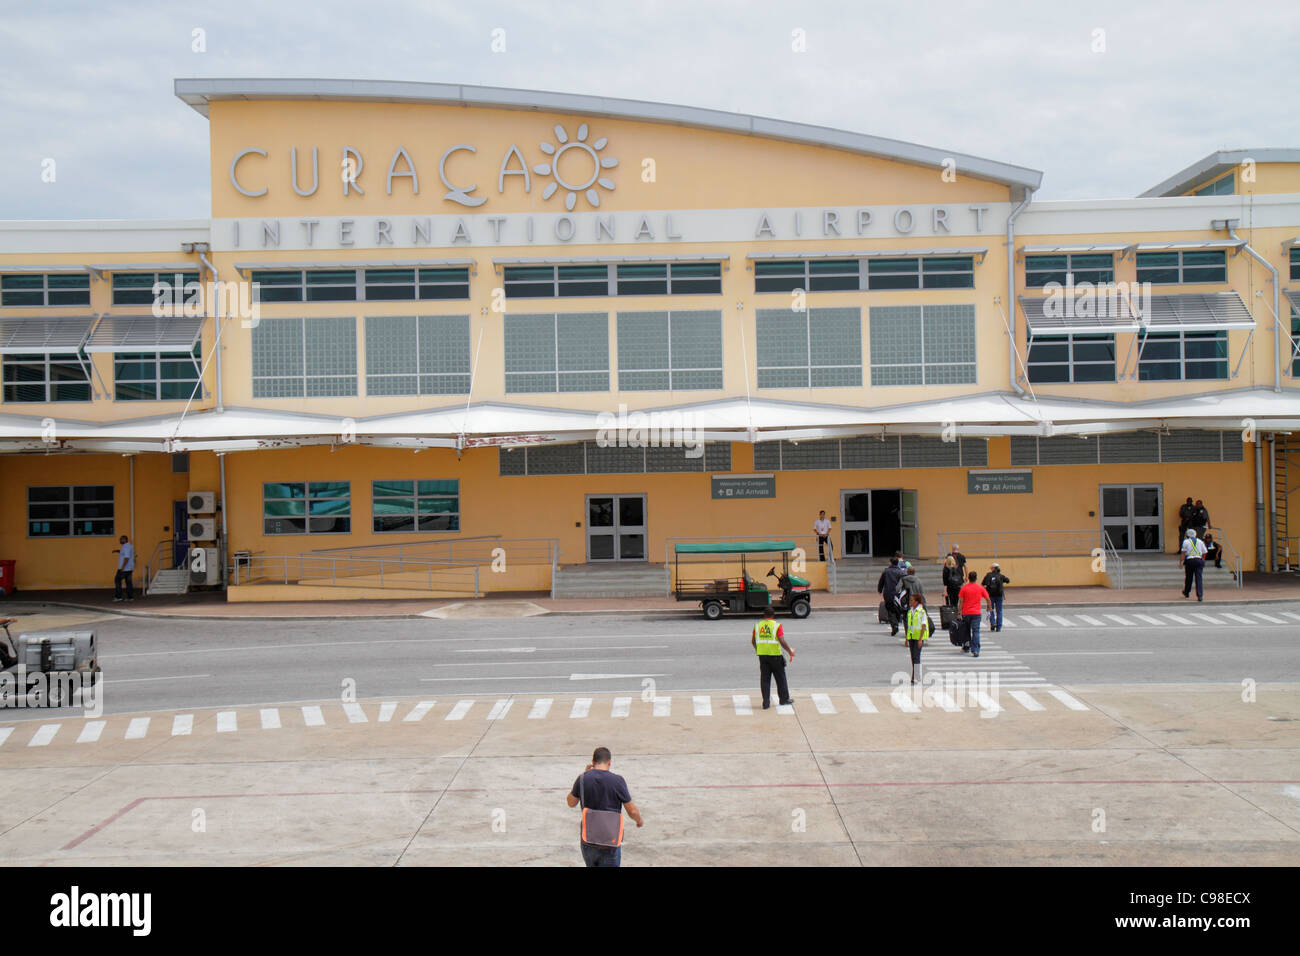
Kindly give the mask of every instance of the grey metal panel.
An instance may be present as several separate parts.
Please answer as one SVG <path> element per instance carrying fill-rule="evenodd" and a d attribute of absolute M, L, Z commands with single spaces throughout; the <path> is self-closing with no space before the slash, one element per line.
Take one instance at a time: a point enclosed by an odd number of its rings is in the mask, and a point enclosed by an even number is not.
<path fill-rule="evenodd" d="M 94 271 L 97 267 L 87 265 L 63 264 L 18 265 L 6 263 L 0 265 L 0 275 L 16 273 L 37 273 L 62 274 Z"/>
<path fill-rule="evenodd" d="M 1138 321 L 1131 313 L 1129 303 L 1121 296 L 1117 301 L 1123 303 L 1125 316 L 1049 316 L 1045 314 L 1046 303 L 1052 299 L 1048 295 L 1018 297 L 1022 312 L 1031 331 L 1036 334 L 1084 334 L 1120 331 L 1137 331 Z M 1161 297 L 1153 296 L 1153 300 Z"/>
<path fill-rule="evenodd" d="M 836 439 L 797 442 L 782 441 L 782 465 L 784 470 L 837 470 L 841 468 L 840 441 Z"/>
<path fill-rule="evenodd" d="M 555 256 L 533 257 L 494 257 L 492 261 L 494 265 L 552 265 L 575 264 L 687 262 L 727 262 L 730 258 L 729 253 L 716 253 L 712 254 L 680 255 L 566 257 Z"/>
<path fill-rule="evenodd" d="M 522 476 L 526 474 L 526 448 L 521 447 L 517 449 L 499 448 L 499 476 Z"/>
<path fill-rule="evenodd" d="M 901 443 L 902 467 L 958 467 L 961 463 L 959 445 L 957 441 L 945 441 L 941 438 L 930 436 L 902 435 Z"/>
<path fill-rule="evenodd" d="M 1170 196 L 1178 196 L 1194 188 L 1217 178 L 1247 159 L 1251 159 L 1258 163 L 1300 163 L 1300 149 L 1279 148 L 1221 151 L 1213 153 L 1194 163 L 1162 182 L 1140 194 L 1139 198 Z"/>
<path fill-rule="evenodd" d="M 1038 448 L 1038 464 L 1043 465 L 1068 464 L 1098 464 L 1099 449 L 1097 437 L 1080 438 L 1072 436 L 1037 438 Z"/>
<path fill-rule="evenodd" d="M 190 261 L 176 261 L 160 263 L 141 263 L 129 262 L 105 264 L 92 264 L 88 268 L 94 272 L 123 273 L 131 272 L 184 273 L 202 272 L 206 269 L 198 259 Z"/>
<path fill-rule="evenodd" d="M 1105 434 L 1100 436 L 1100 464 L 1141 463 L 1153 463 L 1159 461 L 1159 448 L 1154 436 L 1148 433 L 1131 433 Z"/>
<path fill-rule="evenodd" d="M 988 467 L 988 440 L 983 438 L 959 438 L 960 445 L 961 463 L 963 467 Z"/>
<path fill-rule="evenodd" d="M 82 349 L 90 333 L 94 321 L 94 317 L 74 317 L 30 319 L 0 319 L 0 354 L 39 354 L 74 353 Z"/>
<path fill-rule="evenodd" d="M 964 176 L 1030 189 L 1039 188 L 1042 172 L 954 152 L 846 131 L 739 114 L 659 103 L 553 92 L 475 86 L 366 80 L 252 78 L 248 79 L 179 78 L 174 81 L 175 95 L 205 116 L 211 100 L 344 100 L 467 106 L 564 113 L 664 123 L 814 145 L 939 169 L 954 160 Z"/>
<path fill-rule="evenodd" d="M 474 266 L 477 260 L 470 258 L 450 258 L 429 260 L 360 260 L 338 261 L 317 260 L 304 262 L 273 261 L 233 263 L 233 268 L 240 273 L 251 271 L 271 271 L 305 269 L 404 268 L 429 268 L 447 266 Z"/>
<path fill-rule="evenodd" d="M 753 453 L 754 467 L 757 471 L 768 472 L 780 470 L 780 441 L 757 442 L 753 446 Z"/>
<path fill-rule="evenodd" d="M 1233 441 L 1240 445 L 1240 436 L 1238 432 L 1227 433 L 1196 429 L 1173 431 L 1160 437 L 1160 461 L 1165 462 L 1220 462 L 1223 456 L 1223 444 L 1225 440 Z"/>
<path fill-rule="evenodd" d="M 1150 251 L 1157 251 L 1237 249 L 1247 244 L 1245 239 L 1217 239 L 1215 240 L 1176 241 L 1158 241 L 1137 243 L 1132 247 L 1137 251 L 1141 252 Z"/>
<path fill-rule="evenodd" d="M 1131 243 L 1115 242 L 1106 242 L 1091 244 L 1034 245 L 1025 245 L 1018 250 L 1020 254 L 1051 254 L 1124 251 L 1130 248 Z"/>
<path fill-rule="evenodd" d="M 115 316 L 102 319 L 83 348 L 87 354 L 121 352 L 189 352 L 200 339 L 204 318 L 164 318 L 128 316 Z"/>
<path fill-rule="evenodd" d="M 1151 296 L 1150 313 L 1142 318 L 1154 330 L 1195 331 L 1212 331 L 1230 329 L 1248 329 L 1256 327 L 1255 319 L 1238 293 L 1231 291 L 1214 293 L 1195 293 Z"/>
<path fill-rule="evenodd" d="M 1284 294 L 1291 304 L 1292 307 L 1297 314 L 1300 315 L 1300 290 L 1284 290 Z"/>
<path fill-rule="evenodd" d="M 1034 466 L 1038 464 L 1038 440 L 1037 436 L 1011 435 L 1010 440 L 1010 466 Z"/>
<path fill-rule="evenodd" d="M 900 436 L 892 435 L 884 438 L 866 437 L 843 439 L 841 443 L 841 451 L 842 467 L 846 469 L 895 469 L 901 466 Z"/>
<path fill-rule="evenodd" d="M 709 472 L 730 472 L 732 468 L 732 448 L 730 442 L 710 442 L 705 444 L 704 465 Z"/>

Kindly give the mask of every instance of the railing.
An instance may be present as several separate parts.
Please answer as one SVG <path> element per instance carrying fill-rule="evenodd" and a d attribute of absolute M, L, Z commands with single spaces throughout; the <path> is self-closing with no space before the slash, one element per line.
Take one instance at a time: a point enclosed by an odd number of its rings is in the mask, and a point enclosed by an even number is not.
<path fill-rule="evenodd" d="M 1241 557 L 1220 528 L 1212 527 L 1207 530 L 1213 535 L 1214 543 L 1222 549 L 1223 555 L 1228 560 L 1230 569 L 1235 579 L 1237 588 L 1244 588 L 1244 577 L 1242 573 L 1242 561 Z"/>
<path fill-rule="evenodd" d="M 353 555 L 331 556 L 313 553 L 294 555 L 249 555 L 234 564 L 232 584 L 314 584 L 341 587 L 433 591 L 480 596 L 478 565 L 471 561 L 420 560 L 411 558 L 367 557 Z"/>
<path fill-rule="evenodd" d="M 175 555 L 175 541 L 169 538 L 158 542 L 151 553 L 144 566 L 144 580 L 142 584 L 142 592 L 147 593 L 155 571 L 172 570 L 176 568 Z"/>
<path fill-rule="evenodd" d="M 1283 566 L 1277 570 L 1284 571 L 1300 571 L 1300 536 L 1288 536 L 1281 539 Z M 1219 533 L 1216 529 L 1213 533 L 1217 535 Z"/>
<path fill-rule="evenodd" d="M 1111 580 L 1112 587 L 1119 589 L 1124 589 L 1124 569 L 1123 562 L 1108 533 L 1103 531 L 1101 537 L 1106 572 Z"/>
<path fill-rule="evenodd" d="M 950 552 L 953 544 L 959 544 L 964 554 L 975 554 L 995 560 L 1006 557 L 1038 557 L 1092 554 L 1097 547 L 1108 548 L 1099 529 L 1081 529 L 1061 530 L 1033 529 L 1031 530 L 940 532 L 938 536 L 938 555 L 943 556 Z"/>
<path fill-rule="evenodd" d="M 504 555 L 510 563 L 530 565 L 540 564 L 554 566 L 557 561 L 558 540 L 553 538 L 508 538 L 494 535 L 464 538 L 438 539 L 363 546 L 321 549 L 309 553 L 324 557 L 355 558 L 382 558 L 395 561 L 444 562 L 456 564 L 489 564 Z"/>

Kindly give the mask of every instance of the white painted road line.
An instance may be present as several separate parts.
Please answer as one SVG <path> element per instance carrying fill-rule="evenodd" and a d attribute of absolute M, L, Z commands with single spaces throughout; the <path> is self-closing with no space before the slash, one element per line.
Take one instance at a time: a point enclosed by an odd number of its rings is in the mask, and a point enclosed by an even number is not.
<path fill-rule="evenodd" d="M 378 719 L 379 722 L 390 722 L 397 708 L 397 702 L 389 701 L 381 703 Z"/>
<path fill-rule="evenodd" d="M 1002 627 L 1014 627 L 1016 626 L 1015 622 L 1009 619 L 1004 616 L 1001 623 Z"/>
<path fill-rule="evenodd" d="M 991 696 L 985 693 L 977 691 L 970 696 L 979 704 L 983 713 L 1001 713 L 1003 709 Z"/>
<path fill-rule="evenodd" d="M 513 702 L 513 698 L 503 698 L 496 701 L 486 717 L 487 721 L 493 721 L 503 719 L 509 711 Z"/>
<path fill-rule="evenodd" d="M 1064 627 L 1072 627 L 1077 626 L 1075 623 L 1067 618 L 1057 615 L 1045 615 L 1050 619 L 1055 622 Z"/>
<path fill-rule="evenodd" d="M 1218 626 L 1225 623 L 1217 618 L 1216 618 L 1202 612 L 1196 612 L 1196 618 L 1201 621 Z"/>
<path fill-rule="evenodd" d="M 1164 617 L 1169 619 L 1178 624 L 1191 626 L 1195 623 L 1188 619 L 1172 613 L 1166 612 L 1162 612 Z"/>
<path fill-rule="evenodd" d="M 1231 621 L 1233 621 L 1242 624 L 1253 626 L 1256 622 L 1250 620 L 1239 614 L 1221 610 L 1216 613 L 1222 614 Z"/>
<path fill-rule="evenodd" d="M 860 713 L 878 713 L 877 708 L 866 693 L 851 693 L 850 697 L 858 709 Z"/>
<path fill-rule="evenodd" d="M 652 713 L 654 717 L 667 717 L 671 715 L 671 711 L 672 697 L 661 697 L 655 696 L 653 703 L 653 709 Z"/>
<path fill-rule="evenodd" d="M 1108 619 L 1126 627 L 1131 626 L 1133 622 L 1118 615 L 1112 614 L 1105 614 L 1104 616 Z"/>
<path fill-rule="evenodd" d="M 418 722 L 430 711 L 437 701 L 429 700 L 425 701 L 421 701 L 403 718 L 403 722 Z"/>
<path fill-rule="evenodd" d="M 553 703 L 553 698 L 542 698 L 534 701 L 528 715 L 528 719 L 543 719 L 548 715 Z"/>
<path fill-rule="evenodd" d="M 835 714 L 836 710 L 828 695 L 815 693 L 810 696 L 818 712 L 822 714 Z"/>
<path fill-rule="evenodd" d="M 304 721 L 306 726 L 324 726 L 325 722 L 321 707 L 313 705 L 301 706 Z"/>
<path fill-rule="evenodd" d="M 260 717 L 261 729 L 266 730 L 281 729 L 281 720 L 278 708 L 264 708 L 260 710 Z"/>
<path fill-rule="evenodd" d="M 778 703 L 776 707 L 776 710 L 779 715 L 794 715 L 795 712 L 792 704 L 782 705 Z"/>
<path fill-rule="evenodd" d="M 1031 695 L 1024 691 L 1016 690 L 1009 690 L 1009 695 L 1028 710 L 1033 711 L 1042 711 L 1046 708 L 1034 699 Z"/>
<path fill-rule="evenodd" d="M 61 724 L 45 724 L 40 727 L 28 743 L 28 747 L 47 746 L 61 728 Z"/>
<path fill-rule="evenodd" d="M 140 739 L 145 737 L 151 718 L 143 717 L 141 718 L 135 718 L 130 721 L 127 729 L 124 735 L 124 739 Z"/>
<path fill-rule="evenodd" d="M 1092 626 L 1099 627 L 1107 626 L 1104 622 L 1097 618 L 1087 615 L 1083 615 L 1079 615 L 1080 619 Z"/>
<path fill-rule="evenodd" d="M 1026 623 L 1036 627 L 1041 627 L 1046 626 L 1039 620 L 1029 615 L 1025 615 L 1021 618 Z"/>
<path fill-rule="evenodd" d="M 1048 692 L 1054 697 L 1070 709 L 1077 711 L 1085 711 L 1090 709 L 1085 705 L 1063 690 L 1056 688 L 1050 688 Z"/>
<path fill-rule="evenodd" d="M 946 693 L 937 691 L 933 691 L 931 695 L 934 702 L 938 704 L 945 712 L 961 712 L 961 707 Z"/>
<path fill-rule="evenodd" d="M 736 715 L 752 715 L 752 705 L 748 695 L 733 695 L 732 699 L 734 711 Z"/>
<path fill-rule="evenodd" d="M 237 719 L 235 711 L 222 711 L 217 714 L 217 732 L 237 732 Z"/>
<path fill-rule="evenodd" d="M 707 696 L 693 696 L 693 702 L 694 716 L 701 717 L 712 717 L 711 697 Z"/>
<path fill-rule="evenodd" d="M 0 728 L 0 746 L 4 743 L 13 732 L 14 728 L 12 727 L 6 727 Z"/>
<path fill-rule="evenodd" d="M 462 720 L 472 707 L 475 702 L 472 700 L 460 700 L 453 707 L 444 720 L 453 721 L 457 721 Z"/>
<path fill-rule="evenodd" d="M 106 725 L 106 721 L 90 721 L 85 724 L 81 733 L 77 739 L 77 743 L 90 742 L 95 742 L 99 740 Z"/>
<path fill-rule="evenodd" d="M 1153 616 L 1134 612 L 1134 616 L 1150 624 L 1162 627 L 1166 627 L 1168 623 Z"/>
<path fill-rule="evenodd" d="M 194 718 L 192 714 L 174 715 L 171 733 L 172 736 L 177 736 L 190 735 L 192 732 Z"/>
<path fill-rule="evenodd" d="M 890 695 L 892 705 L 906 713 L 919 713 L 920 709 L 913 700 L 911 694 L 905 689 L 900 687 L 895 689 Z"/>
<path fill-rule="evenodd" d="M 588 717 L 593 700 L 590 698 L 577 698 L 573 702 L 571 711 L 569 715 L 570 719 L 578 719 Z"/>
<path fill-rule="evenodd" d="M 1300 614 L 1295 613 L 1286 611 L 1282 611 L 1281 614 L 1294 620 L 1300 621 Z"/>
<path fill-rule="evenodd" d="M 1251 611 L 1250 614 L 1268 623 L 1281 624 L 1285 624 L 1286 622 L 1279 618 L 1259 612 Z"/>
<path fill-rule="evenodd" d="M 638 674 L 616 673 L 571 673 L 568 679 L 572 681 L 587 680 L 628 680 L 671 676 L 663 673 L 648 673 Z M 464 678 L 463 680 L 491 680 L 500 679 L 507 680 L 516 678 Z M 554 677 L 545 676 L 534 678 L 517 678 L 520 679 L 554 679 Z"/>
<path fill-rule="evenodd" d="M 625 718 L 629 716 L 630 712 L 631 697 L 618 697 L 613 700 L 611 707 L 611 718 Z"/>
<path fill-rule="evenodd" d="M 368 722 L 367 716 L 359 704 L 352 702 L 344 702 L 342 706 L 349 723 L 361 723 Z"/>

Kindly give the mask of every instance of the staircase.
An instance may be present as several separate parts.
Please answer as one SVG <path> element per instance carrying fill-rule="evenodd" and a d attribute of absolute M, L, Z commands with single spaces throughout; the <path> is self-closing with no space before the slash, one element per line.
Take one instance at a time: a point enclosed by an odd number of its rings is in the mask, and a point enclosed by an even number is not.
<path fill-rule="evenodd" d="M 159 570 L 148 584 L 146 590 L 146 596 L 159 595 L 173 595 L 188 593 L 190 573 L 188 567 L 170 570 Z"/>
<path fill-rule="evenodd" d="M 1123 585 L 1125 589 L 1140 588 L 1175 589 L 1181 592 L 1185 579 L 1183 568 L 1179 566 L 1177 556 L 1172 554 L 1138 554 L 1125 552 L 1120 554 L 1123 574 Z M 1203 583 L 1206 590 L 1236 588 L 1237 584 L 1225 558 L 1224 567 L 1216 568 L 1212 562 L 1207 562 L 1203 574 Z M 1108 575 L 1109 587 L 1118 587 L 1117 583 Z"/>
<path fill-rule="evenodd" d="M 562 566 L 556 569 L 553 578 L 553 598 L 667 597 L 669 593 L 669 574 L 666 565 L 637 562 L 612 562 Z"/>

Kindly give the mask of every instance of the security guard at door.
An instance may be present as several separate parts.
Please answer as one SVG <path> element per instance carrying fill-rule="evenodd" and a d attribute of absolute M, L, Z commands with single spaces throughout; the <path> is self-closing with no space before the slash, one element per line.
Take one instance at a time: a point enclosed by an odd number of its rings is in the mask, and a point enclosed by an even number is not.
<path fill-rule="evenodd" d="M 775 674 L 778 693 L 778 703 L 784 706 L 793 702 L 789 694 L 785 670 L 786 662 L 782 654 L 782 649 L 789 653 L 791 664 L 795 653 L 785 640 L 782 626 L 774 620 L 774 608 L 769 604 L 764 610 L 764 618 L 754 626 L 750 644 L 755 648 L 760 664 L 760 685 L 763 709 L 769 709 L 771 680 Z"/>

